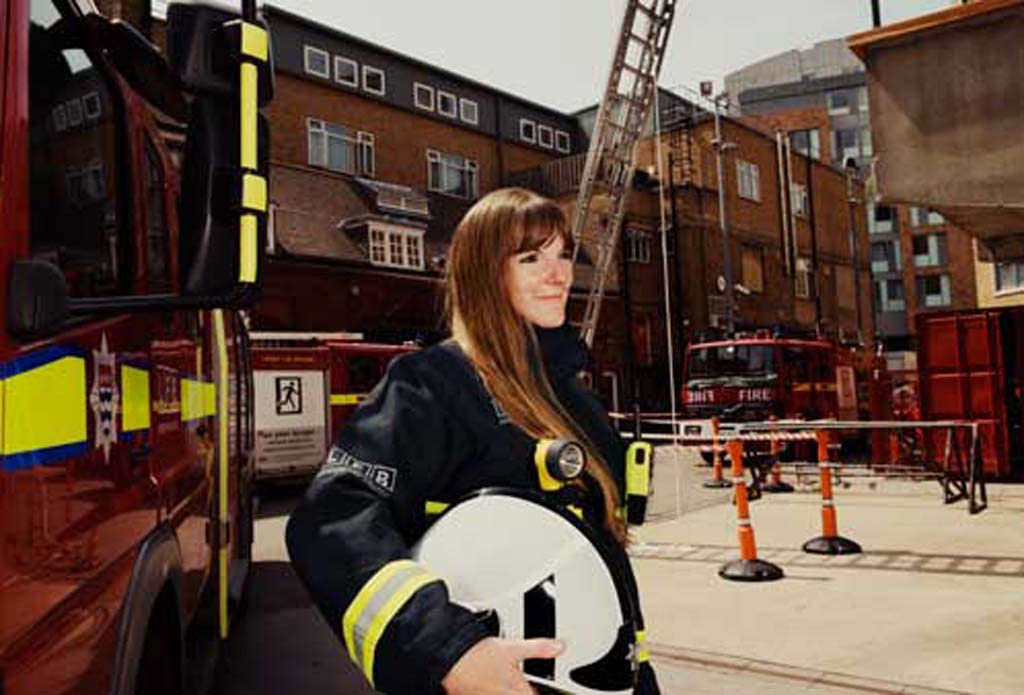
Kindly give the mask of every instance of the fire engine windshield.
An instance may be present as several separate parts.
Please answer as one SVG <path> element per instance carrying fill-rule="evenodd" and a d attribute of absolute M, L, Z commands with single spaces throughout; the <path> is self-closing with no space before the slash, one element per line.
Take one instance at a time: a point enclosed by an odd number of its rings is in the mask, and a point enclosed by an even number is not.
<path fill-rule="evenodd" d="M 771 345 L 728 345 L 721 346 L 691 349 L 689 355 L 687 380 L 710 379 L 721 377 L 764 377 L 774 374 L 774 351 Z"/>

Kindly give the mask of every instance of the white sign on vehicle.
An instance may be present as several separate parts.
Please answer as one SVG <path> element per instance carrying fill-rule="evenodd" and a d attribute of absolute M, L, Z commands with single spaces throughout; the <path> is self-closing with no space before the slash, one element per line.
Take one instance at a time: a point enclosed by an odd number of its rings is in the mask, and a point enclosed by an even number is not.
<path fill-rule="evenodd" d="M 315 472 L 325 460 L 327 452 L 328 423 L 327 416 L 326 373 L 322 371 L 297 371 L 255 370 L 254 375 L 256 442 L 256 478 L 283 477 Z"/>

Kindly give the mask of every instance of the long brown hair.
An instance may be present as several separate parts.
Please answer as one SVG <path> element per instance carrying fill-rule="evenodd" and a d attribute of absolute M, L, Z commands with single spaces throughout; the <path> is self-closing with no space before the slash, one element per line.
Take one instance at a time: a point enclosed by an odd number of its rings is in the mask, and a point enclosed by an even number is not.
<path fill-rule="evenodd" d="M 512 421 L 533 438 L 572 437 L 586 448 L 588 456 L 587 472 L 603 492 L 605 526 L 620 543 L 626 540 L 625 526 L 619 516 L 620 494 L 606 462 L 581 428 L 560 404 L 539 361 L 540 351 L 534 331 L 514 310 L 507 288 L 506 276 L 507 260 L 514 255 L 542 248 L 554 235 L 560 235 L 568 248 L 571 244 L 565 215 L 554 202 L 522 188 L 507 188 L 494 191 L 481 198 L 466 214 L 456 230 L 450 247 L 446 275 L 446 310 L 453 334 L 459 339 L 493 397 Z"/>

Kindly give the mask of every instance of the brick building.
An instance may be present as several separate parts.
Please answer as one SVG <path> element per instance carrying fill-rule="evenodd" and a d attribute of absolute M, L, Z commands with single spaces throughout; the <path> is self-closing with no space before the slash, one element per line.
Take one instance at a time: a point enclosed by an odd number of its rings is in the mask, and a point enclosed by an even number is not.
<path fill-rule="evenodd" d="M 870 176 L 873 156 L 865 73 L 862 65 L 841 39 L 818 43 L 809 50 L 793 50 L 753 64 L 726 76 L 726 88 L 744 118 L 763 127 L 787 133 L 794 148 L 841 167 L 847 158 L 854 158 L 865 178 Z M 867 211 L 870 230 L 873 300 L 878 336 L 890 351 L 891 366 L 897 370 L 913 365 L 913 355 L 902 355 L 913 349 L 914 316 L 921 311 L 977 307 L 977 294 L 971 237 L 933 212 L 909 206 L 888 206 L 868 198 Z"/>
<path fill-rule="evenodd" d="M 265 6 L 276 67 L 276 94 L 266 112 L 271 122 L 270 218 L 264 298 L 253 313 L 253 327 L 281 330 L 359 331 L 382 339 L 437 338 L 441 331 L 440 282 L 449 238 L 462 214 L 478 196 L 501 185 L 524 184 L 552 196 L 571 212 L 595 109 L 567 115 L 271 6 Z M 811 243 L 810 221 L 793 214 L 789 227 L 782 222 L 776 143 L 769 134 L 726 118 L 726 139 L 737 145 L 727 153 L 726 192 L 731 225 L 734 278 L 750 295 L 735 294 L 738 327 L 788 326 L 856 331 L 843 174 L 817 161 L 796 168 L 791 178 L 797 187 L 811 171 L 817 247 Z M 603 307 L 589 378 L 612 406 L 624 406 L 632 383 L 645 409 L 668 405 L 665 291 L 659 230 L 662 225 L 652 137 L 640 145 L 642 154 L 622 238 L 622 247 Z M 711 122 L 702 110 L 665 92 L 664 100 L 679 123 L 663 135 L 663 153 L 674 162 L 667 216 L 675 221 L 666 240 L 670 251 L 669 279 L 678 362 L 686 341 L 700 329 L 723 322 L 723 297 L 716 285 L 722 266 Z M 569 317 L 580 318 L 591 269 L 586 247 L 577 270 Z M 147 29 L 156 42 L 162 43 L 161 9 L 154 3 Z M 784 226 L 793 238 L 788 266 L 785 257 Z M 814 273 L 809 260 L 817 253 L 819 273 Z M 817 304 L 811 277 L 817 277 Z"/>

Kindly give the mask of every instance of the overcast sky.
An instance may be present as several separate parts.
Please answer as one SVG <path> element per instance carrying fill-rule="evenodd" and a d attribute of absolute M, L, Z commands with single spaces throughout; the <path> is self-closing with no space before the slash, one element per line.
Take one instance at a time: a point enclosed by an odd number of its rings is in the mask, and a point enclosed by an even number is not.
<path fill-rule="evenodd" d="M 626 0 L 268 0 L 277 5 L 378 44 L 539 103 L 571 112 L 597 102 L 603 88 Z M 719 84 L 726 73 L 789 49 L 809 47 L 817 41 L 845 36 L 871 27 L 871 0 L 677 0 L 677 11 L 661 76 L 663 87 L 682 85 L 695 89 L 702 79 L 713 79 Z M 880 0 L 884 24 L 951 6 L 955 0 Z"/>

